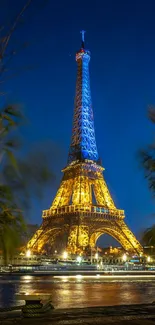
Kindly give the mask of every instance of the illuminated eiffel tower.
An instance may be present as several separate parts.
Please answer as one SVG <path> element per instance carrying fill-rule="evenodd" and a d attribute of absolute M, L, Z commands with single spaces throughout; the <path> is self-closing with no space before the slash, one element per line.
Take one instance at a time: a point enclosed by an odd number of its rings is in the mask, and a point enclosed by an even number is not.
<path fill-rule="evenodd" d="M 100 163 L 96 144 L 90 86 L 89 77 L 89 70 L 90 52 L 84 48 L 84 31 L 82 31 L 82 44 L 80 50 L 76 53 L 77 73 L 76 92 L 72 136 L 67 165 L 63 170 L 63 175 L 61 183 L 53 202 L 51 206 L 48 210 L 44 210 L 42 215 L 43 221 L 39 229 L 28 243 L 27 248 L 39 253 L 43 253 L 47 244 L 56 249 L 61 244 L 62 249 L 66 249 L 71 253 L 78 253 L 95 246 L 98 238 L 103 234 L 109 234 L 119 242 L 126 251 L 133 252 L 140 254 L 143 250 L 140 244 L 137 240 L 124 221 L 124 211 L 117 209 L 107 187 L 106 183 L 103 177 L 103 168 Z"/>

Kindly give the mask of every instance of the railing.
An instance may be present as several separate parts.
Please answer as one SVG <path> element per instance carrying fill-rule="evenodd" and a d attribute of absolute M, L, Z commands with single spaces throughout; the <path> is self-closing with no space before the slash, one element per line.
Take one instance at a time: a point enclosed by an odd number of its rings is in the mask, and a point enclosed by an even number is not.
<path fill-rule="evenodd" d="M 102 207 L 97 206 L 93 206 L 69 205 L 70 206 L 66 206 L 54 209 L 44 210 L 43 213 L 43 217 L 48 217 L 56 214 L 60 214 L 80 212 L 98 213 L 100 214 L 117 216 L 121 218 L 125 217 L 124 216 L 124 210 L 113 209 L 109 209 Z"/>

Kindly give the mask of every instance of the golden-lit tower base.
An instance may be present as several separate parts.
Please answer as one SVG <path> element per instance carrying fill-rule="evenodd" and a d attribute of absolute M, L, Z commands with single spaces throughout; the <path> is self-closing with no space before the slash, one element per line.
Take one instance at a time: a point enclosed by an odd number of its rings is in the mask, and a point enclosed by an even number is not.
<path fill-rule="evenodd" d="M 84 253 L 88 247 L 95 247 L 97 239 L 103 234 L 109 234 L 119 242 L 126 251 L 139 254 L 143 252 L 142 247 L 124 221 L 124 211 L 116 208 L 110 194 L 102 174 L 103 168 L 96 163 L 90 160 L 78 160 L 71 163 L 63 170 L 64 175 L 57 193 L 52 205 L 50 209 L 43 211 L 43 221 L 40 228 L 29 242 L 27 248 L 32 250 L 35 253 L 43 253 L 46 247 L 47 243 L 57 249 L 57 245 L 61 244 L 62 249 L 67 249 L 71 254 Z"/>

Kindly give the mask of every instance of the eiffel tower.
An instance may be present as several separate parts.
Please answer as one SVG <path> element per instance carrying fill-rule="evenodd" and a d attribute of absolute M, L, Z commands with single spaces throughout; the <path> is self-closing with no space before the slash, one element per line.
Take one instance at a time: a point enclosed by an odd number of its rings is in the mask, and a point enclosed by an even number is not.
<path fill-rule="evenodd" d="M 90 52 L 85 49 L 84 34 L 82 30 L 82 42 L 80 50 L 76 53 L 77 71 L 77 77 L 73 125 L 71 143 L 69 151 L 67 166 L 63 170 L 63 175 L 61 183 L 53 202 L 51 206 L 48 210 L 44 210 L 42 216 L 43 220 L 41 226 L 28 243 L 27 248 L 34 252 L 43 253 L 47 244 L 56 249 L 60 246 L 64 249 L 73 254 L 82 253 L 87 249 L 95 247 L 97 239 L 103 234 L 108 234 L 114 238 L 121 244 L 125 251 L 139 254 L 143 252 L 142 247 L 124 221 L 124 211 L 117 209 L 109 191 L 103 176 L 103 168 L 99 159 L 96 143 L 94 125 L 89 76 L 89 70 Z"/>

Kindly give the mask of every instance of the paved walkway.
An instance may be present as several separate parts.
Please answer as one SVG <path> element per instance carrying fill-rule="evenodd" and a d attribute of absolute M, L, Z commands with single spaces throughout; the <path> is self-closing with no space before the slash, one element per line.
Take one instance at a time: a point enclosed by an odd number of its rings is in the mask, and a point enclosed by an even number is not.
<path fill-rule="evenodd" d="M 26 318 L 22 318 L 20 313 L 15 312 L 6 314 L 1 312 L 0 317 L 0 325 L 10 325 L 14 324 L 21 325 L 57 325 L 99 325 L 103 324 L 110 325 L 110 324 L 117 325 L 151 325 L 155 324 L 155 304 L 136 305 L 120 306 L 98 307 L 87 308 L 65 309 L 54 309 L 51 313 L 47 315 L 42 318 L 34 319 Z"/>

